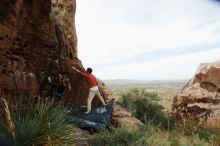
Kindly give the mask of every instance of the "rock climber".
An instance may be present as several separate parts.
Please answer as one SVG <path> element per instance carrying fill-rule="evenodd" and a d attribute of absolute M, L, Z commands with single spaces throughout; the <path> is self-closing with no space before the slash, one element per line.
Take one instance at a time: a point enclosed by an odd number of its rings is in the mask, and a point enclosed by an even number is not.
<path fill-rule="evenodd" d="M 97 81 L 95 76 L 92 74 L 92 70 L 91 68 L 87 68 L 86 72 L 83 72 L 79 70 L 74 67 L 71 68 L 80 74 L 84 77 L 86 78 L 88 86 L 89 86 L 89 93 L 87 101 L 87 111 L 84 113 L 87 114 L 91 112 L 91 105 L 92 101 L 95 96 L 96 94 L 103 105 L 107 105 L 106 104 L 103 98 L 100 93 L 99 89 L 97 85 Z"/>

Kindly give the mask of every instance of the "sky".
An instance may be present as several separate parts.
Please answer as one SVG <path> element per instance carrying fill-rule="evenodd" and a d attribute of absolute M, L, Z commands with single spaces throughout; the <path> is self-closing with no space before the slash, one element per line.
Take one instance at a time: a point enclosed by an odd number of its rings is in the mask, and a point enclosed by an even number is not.
<path fill-rule="evenodd" d="M 89 67 L 93 68 L 93 72 L 98 78 L 105 79 L 123 79 L 146 80 L 174 80 L 189 79 L 194 75 L 199 64 L 202 63 L 214 62 L 220 59 L 220 4 L 219 0 L 77 0 L 76 25 L 78 40 L 78 52 L 79 58 L 82 62 L 85 68 Z"/>

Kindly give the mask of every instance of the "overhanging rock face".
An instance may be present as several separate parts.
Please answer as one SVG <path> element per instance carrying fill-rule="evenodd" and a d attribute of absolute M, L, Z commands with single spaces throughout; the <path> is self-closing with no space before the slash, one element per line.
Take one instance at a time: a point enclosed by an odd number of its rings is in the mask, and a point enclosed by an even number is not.
<path fill-rule="evenodd" d="M 30 94 L 34 95 L 38 95 L 42 97 L 49 96 L 47 76 L 55 77 L 59 73 L 65 73 L 65 78 L 71 82 L 72 90 L 66 93 L 69 102 L 81 104 L 85 104 L 88 92 L 87 87 L 83 78 L 72 70 L 71 65 L 83 70 L 81 62 L 77 57 L 77 40 L 74 21 L 75 11 L 75 0 L 68 0 L 68 8 L 66 8 L 66 17 L 63 18 L 68 25 L 62 28 L 57 23 L 57 21 L 61 21 L 59 17 L 51 18 L 53 14 L 51 0 L 2 0 L 0 6 L 0 89 L 2 94 L 11 99 L 15 97 L 23 98 Z M 62 6 L 62 4 L 55 0 L 53 6 L 53 10 Z"/>
<path fill-rule="evenodd" d="M 220 60 L 213 63 L 207 64 L 202 64 L 199 66 L 197 71 L 195 75 L 183 88 L 177 95 L 173 100 L 172 109 L 174 113 L 184 118 L 189 119 L 198 119 L 202 122 L 206 122 L 205 123 L 209 122 L 220 121 Z"/>

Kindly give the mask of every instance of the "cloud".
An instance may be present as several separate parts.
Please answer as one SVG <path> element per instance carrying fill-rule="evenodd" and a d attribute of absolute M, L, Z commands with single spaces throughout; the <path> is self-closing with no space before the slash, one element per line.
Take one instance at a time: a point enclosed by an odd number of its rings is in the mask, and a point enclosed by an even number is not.
<path fill-rule="evenodd" d="M 209 51 L 209 45 L 218 42 L 220 37 L 220 11 L 219 6 L 208 0 L 156 0 L 110 0 L 77 0 L 77 15 L 76 19 L 79 44 L 78 48 L 79 52 L 79 57 L 85 66 L 91 66 L 101 70 L 105 66 L 114 64 L 125 65 L 121 63 L 125 61 L 133 61 L 130 63 L 136 63 L 140 54 L 152 54 L 152 52 L 156 52 L 160 53 L 165 51 L 170 52 L 176 52 L 181 48 L 188 49 L 188 53 L 192 47 L 197 48 L 197 51 L 200 51 L 200 46 L 204 47 Z M 111 74 L 110 76 L 104 76 L 107 78 L 111 78 Z M 145 61 L 150 61 L 147 57 Z"/>
<path fill-rule="evenodd" d="M 138 79 L 153 80 L 157 79 L 158 80 L 182 79 L 188 79 L 192 77 L 200 63 L 214 62 L 215 61 L 219 59 L 220 49 L 220 47 L 216 49 L 210 51 L 198 52 L 185 55 L 181 55 L 173 57 L 165 58 L 152 61 L 144 61 L 140 63 L 133 63 L 121 66 L 121 65 L 108 66 L 102 70 L 98 71 L 95 72 L 96 75 L 103 79 Z"/>

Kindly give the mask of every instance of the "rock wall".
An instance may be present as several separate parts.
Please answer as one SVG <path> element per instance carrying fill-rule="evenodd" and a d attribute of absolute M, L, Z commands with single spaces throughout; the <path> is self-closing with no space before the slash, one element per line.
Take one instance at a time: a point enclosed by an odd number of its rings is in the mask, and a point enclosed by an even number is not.
<path fill-rule="evenodd" d="M 220 60 L 213 63 L 202 64 L 199 66 L 197 71 L 195 75 L 183 88 L 177 95 L 173 100 L 172 109 L 175 114 L 181 116 L 182 118 L 189 119 L 197 119 L 201 121 L 203 123 L 207 123 L 211 122 L 212 123 L 217 121 L 218 123 L 220 120 Z"/>
<path fill-rule="evenodd" d="M 58 73 L 63 73 L 66 79 L 70 81 L 73 90 L 66 92 L 70 102 L 76 103 L 85 104 L 87 95 L 87 89 L 85 81 L 82 77 L 71 70 L 71 65 L 83 70 L 81 62 L 77 57 L 77 40 L 74 21 L 75 8 L 75 1 L 69 0 L 68 8 L 65 8 L 65 21 L 68 25 L 64 28 L 58 25 L 54 19 L 59 19 L 59 17 L 51 18 L 54 12 L 51 7 L 52 5 L 50 0 L 2 0 L 0 7 L 0 75 L 0 84 L 1 94 L 2 94 L 11 99 L 15 97 L 23 98 L 30 94 L 35 95 L 39 95 L 42 97 L 49 96 L 47 76 L 50 76 L 55 79 Z M 53 8 L 61 7 L 60 5 L 53 4 Z"/>

